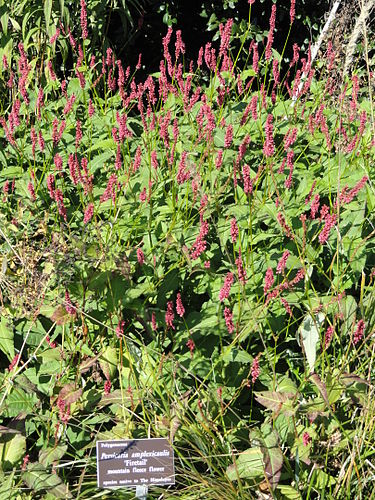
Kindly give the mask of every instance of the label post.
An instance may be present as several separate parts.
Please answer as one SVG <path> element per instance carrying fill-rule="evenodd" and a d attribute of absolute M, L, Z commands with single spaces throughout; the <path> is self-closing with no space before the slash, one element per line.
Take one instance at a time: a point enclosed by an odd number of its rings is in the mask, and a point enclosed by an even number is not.
<path fill-rule="evenodd" d="M 142 485 L 136 487 L 136 498 L 140 500 L 147 500 L 148 488 L 147 486 Z"/>

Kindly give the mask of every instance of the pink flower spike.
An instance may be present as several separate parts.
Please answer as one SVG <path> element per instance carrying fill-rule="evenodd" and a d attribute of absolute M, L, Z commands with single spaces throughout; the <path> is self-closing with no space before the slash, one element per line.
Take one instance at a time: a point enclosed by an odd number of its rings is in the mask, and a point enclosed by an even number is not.
<path fill-rule="evenodd" d="M 88 110 L 88 114 L 91 119 L 94 114 L 95 112 L 95 109 L 93 105 L 91 98 L 89 101 Z"/>
<path fill-rule="evenodd" d="M 263 149 L 263 152 L 266 157 L 272 157 L 275 151 L 275 148 L 273 136 L 273 123 L 272 125 L 273 118 L 272 114 L 268 114 L 265 126 L 265 134 L 266 138 Z"/>
<path fill-rule="evenodd" d="M 278 263 L 276 270 L 276 274 L 280 274 L 284 271 L 288 257 L 290 256 L 290 253 L 287 249 L 283 254 L 279 262 Z"/>
<path fill-rule="evenodd" d="M 315 219 L 317 213 L 318 213 L 320 206 L 320 198 L 319 194 L 316 194 L 314 197 L 312 202 L 311 203 L 311 218 L 314 219 Z"/>
<path fill-rule="evenodd" d="M 273 273 L 272 268 L 269 267 L 266 272 L 265 276 L 264 291 L 265 296 L 267 293 L 272 287 L 275 281 Z"/>
<path fill-rule="evenodd" d="M 27 469 L 27 465 L 29 462 L 29 454 L 27 454 L 23 457 L 23 461 L 21 469 L 22 471 L 26 471 Z"/>
<path fill-rule="evenodd" d="M 81 9 L 80 18 L 82 34 L 83 41 L 84 40 L 88 38 L 87 21 L 87 16 L 86 5 L 85 0 L 80 0 Z"/>
<path fill-rule="evenodd" d="M 237 223 L 236 218 L 232 218 L 231 221 L 231 226 L 230 231 L 232 243 L 235 243 L 238 237 L 239 233 L 239 231 Z"/>
<path fill-rule="evenodd" d="M 293 315 L 292 310 L 288 302 L 283 298 L 281 298 L 281 302 L 283 305 L 286 311 L 289 315 L 291 318 Z"/>
<path fill-rule="evenodd" d="M 228 148 L 232 144 L 233 136 L 233 126 L 231 125 L 229 125 L 226 130 L 224 141 L 224 148 Z"/>
<path fill-rule="evenodd" d="M 221 150 L 218 150 L 217 155 L 215 161 L 215 165 L 217 169 L 220 169 L 222 164 L 223 158 L 223 150 L 219 149 Z"/>
<path fill-rule="evenodd" d="M 229 297 L 230 290 L 233 283 L 234 277 L 233 273 L 229 272 L 228 272 L 225 279 L 223 286 L 220 291 L 219 294 L 219 299 L 222 303 L 225 299 Z"/>
<path fill-rule="evenodd" d="M 291 0 L 290 13 L 290 20 L 291 24 L 293 24 L 295 17 L 295 0 Z"/>
<path fill-rule="evenodd" d="M 272 7 L 270 19 L 270 26 L 265 53 L 265 57 L 267 61 L 271 58 L 273 41 L 274 37 L 274 33 L 276 17 L 276 4 L 273 4 Z"/>
<path fill-rule="evenodd" d="M 179 293 L 177 294 L 176 303 L 176 308 L 177 314 L 181 317 L 183 317 L 185 313 L 185 309 L 183 305 L 181 297 L 181 293 Z"/>
<path fill-rule="evenodd" d="M 107 395 L 110 393 L 111 387 L 111 382 L 110 380 L 106 380 L 104 384 L 104 394 Z"/>
<path fill-rule="evenodd" d="M 29 182 L 27 186 L 27 188 L 29 192 L 30 196 L 33 202 L 34 201 L 36 200 L 36 196 L 34 187 L 32 182 Z"/>
<path fill-rule="evenodd" d="M 304 432 L 302 436 L 303 445 L 306 447 L 310 444 L 312 439 L 308 432 Z"/>
<path fill-rule="evenodd" d="M 47 186 L 51 199 L 54 199 L 55 181 L 54 176 L 51 174 L 50 173 L 47 177 Z"/>
<path fill-rule="evenodd" d="M 324 346 L 326 350 L 327 348 L 331 342 L 332 338 L 334 334 L 334 328 L 333 326 L 329 326 L 326 331 L 325 333 L 324 342 Z"/>
<path fill-rule="evenodd" d="M 190 338 L 189 338 L 186 344 L 186 345 L 189 349 L 191 354 L 191 357 L 193 357 L 193 352 L 195 348 L 195 344 L 193 340 Z"/>
<path fill-rule="evenodd" d="M 19 354 L 16 354 L 12 360 L 8 368 L 9 371 L 12 371 L 15 366 L 17 365 L 19 358 Z"/>
<path fill-rule="evenodd" d="M 124 334 L 125 321 L 124 320 L 120 320 L 116 328 L 116 335 L 118 338 L 122 338 Z"/>
<path fill-rule="evenodd" d="M 230 18 L 225 25 L 221 24 L 219 26 L 221 42 L 219 53 L 219 57 L 223 56 L 225 54 L 229 47 L 231 33 L 231 29 L 233 24 L 233 19 Z"/>
<path fill-rule="evenodd" d="M 158 166 L 157 156 L 157 152 L 155 150 L 151 152 L 151 164 L 154 169 L 157 170 Z"/>
<path fill-rule="evenodd" d="M 144 264 L 145 258 L 144 254 L 141 248 L 138 248 L 137 251 L 137 257 L 138 263 L 142 266 Z"/>
<path fill-rule="evenodd" d="M 255 357 L 252 364 L 251 371 L 252 383 L 254 384 L 258 378 L 260 374 L 259 361 L 260 355 L 259 355 Z"/>
<path fill-rule="evenodd" d="M 258 74 L 259 70 L 259 58 L 258 49 L 258 45 L 256 42 L 253 46 L 253 52 L 252 67 L 255 73 Z"/>
<path fill-rule="evenodd" d="M 49 42 L 51 45 L 55 43 L 60 34 L 60 28 L 57 28 L 55 33 L 52 37 L 51 35 Z"/>
<path fill-rule="evenodd" d="M 225 307 L 224 312 L 224 316 L 227 328 L 229 333 L 233 333 L 234 332 L 233 315 L 231 310 L 227 307 Z"/>
<path fill-rule="evenodd" d="M 172 301 L 168 301 L 167 306 L 167 310 L 165 314 L 165 320 L 167 327 L 171 328 L 174 330 L 175 328 L 173 324 L 174 318 L 173 306 L 173 302 Z"/>
<path fill-rule="evenodd" d="M 157 329 L 157 325 L 156 316 L 154 312 L 153 311 L 151 318 L 151 326 L 153 331 L 156 331 Z"/>
<path fill-rule="evenodd" d="M 65 308 L 69 315 L 75 315 L 76 313 L 76 309 L 73 305 L 68 292 L 66 289 L 65 294 Z"/>
<path fill-rule="evenodd" d="M 239 281 L 243 284 L 245 284 L 247 280 L 246 276 L 246 272 L 244 268 L 241 252 L 241 249 L 239 252 L 239 256 L 237 257 L 235 261 L 237 268 L 238 277 Z"/>
<path fill-rule="evenodd" d="M 356 345 L 361 341 L 364 335 L 365 325 L 365 324 L 363 320 L 361 318 L 357 324 L 354 332 L 353 339 L 353 344 Z"/>
<path fill-rule="evenodd" d="M 141 202 L 145 202 L 147 198 L 147 192 L 145 186 L 139 195 L 139 199 Z"/>
<path fill-rule="evenodd" d="M 335 226 L 337 218 L 336 214 L 327 214 L 324 220 L 325 220 L 325 224 L 322 230 L 319 235 L 319 242 L 322 244 L 326 243 L 329 237 L 332 228 Z"/>
<path fill-rule="evenodd" d="M 84 218 L 83 220 L 84 224 L 86 224 L 92 219 L 94 211 L 94 204 L 90 202 L 86 209 L 84 214 Z"/>

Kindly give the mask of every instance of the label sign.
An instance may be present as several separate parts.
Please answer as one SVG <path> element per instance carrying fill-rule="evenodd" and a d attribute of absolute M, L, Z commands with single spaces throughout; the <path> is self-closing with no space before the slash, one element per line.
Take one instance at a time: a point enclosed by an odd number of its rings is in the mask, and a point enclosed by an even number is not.
<path fill-rule="evenodd" d="M 166 485 L 175 483 L 174 462 L 173 450 L 168 440 L 163 438 L 157 438 L 153 439 L 115 440 L 97 441 L 96 445 L 97 457 L 97 475 L 98 487 L 103 488 L 113 488 L 146 485 Z"/>

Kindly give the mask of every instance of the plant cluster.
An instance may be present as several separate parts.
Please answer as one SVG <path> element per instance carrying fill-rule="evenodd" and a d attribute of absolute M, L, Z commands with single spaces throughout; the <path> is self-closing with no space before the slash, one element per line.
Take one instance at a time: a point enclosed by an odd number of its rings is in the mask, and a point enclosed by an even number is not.
<path fill-rule="evenodd" d="M 255 41 L 231 51 L 232 19 L 221 25 L 219 45 L 207 43 L 187 69 L 184 65 L 185 45 L 180 31 L 167 30 L 159 72 L 140 81 L 136 68 L 125 67 L 109 48 L 99 58 L 87 53 L 89 38 L 85 0 L 81 0 L 81 39 L 74 39 L 68 30 L 57 29 L 49 43 L 63 38 L 74 60 L 72 74 L 60 78 L 53 59 L 30 58 L 22 42 L 2 61 L 9 105 L 0 116 L 1 199 L 0 234 L 2 267 L 0 277 L 1 498 L 92 498 L 96 493 L 95 440 L 100 439 L 166 437 L 173 443 L 176 459 L 176 486 L 170 489 L 151 488 L 150 495 L 178 498 L 253 498 L 260 492 L 270 498 L 312 498 L 324 490 L 328 498 L 353 497 L 360 490 L 367 499 L 372 494 L 374 415 L 373 385 L 375 252 L 374 247 L 374 122 L 366 72 L 360 68 L 340 83 L 329 76 L 337 67 L 335 50 L 329 42 L 318 72 L 312 66 L 310 52 L 302 54 L 297 44 L 285 75 L 279 73 L 284 57 L 273 48 L 277 5 L 272 6 L 268 35 L 263 47 Z M 132 498 L 132 492 L 109 492 L 107 498 Z M 237 64 L 242 51 L 248 54 L 245 68 Z M 295 21 L 295 1 L 291 1 L 290 26 Z"/>

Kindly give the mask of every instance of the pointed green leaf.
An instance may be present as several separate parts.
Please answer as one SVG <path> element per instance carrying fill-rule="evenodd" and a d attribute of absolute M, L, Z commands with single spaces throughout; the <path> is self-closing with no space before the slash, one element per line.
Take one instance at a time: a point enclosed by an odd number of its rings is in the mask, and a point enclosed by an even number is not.
<path fill-rule="evenodd" d="M 10 360 L 14 359 L 15 354 L 14 347 L 14 335 L 12 330 L 8 327 L 6 318 L 2 316 L 0 324 L 0 349 L 3 353 L 7 355 Z"/>
<path fill-rule="evenodd" d="M 72 404 L 79 400 L 82 395 L 82 388 L 77 389 L 75 384 L 74 383 L 70 383 L 65 386 L 64 387 L 60 392 L 59 394 L 59 398 L 63 400 L 66 404 Z"/>
<path fill-rule="evenodd" d="M 38 399 L 35 393 L 30 394 L 17 387 L 18 388 L 14 388 L 5 400 L 2 410 L 2 416 L 9 417 L 14 417 L 18 415 L 23 412 L 31 413 L 35 411 L 35 406 L 38 402 Z"/>
<path fill-rule="evenodd" d="M 296 412 L 287 403 L 295 397 L 293 393 L 280 392 L 274 391 L 263 391 L 255 393 L 255 397 L 258 402 L 262 405 L 276 413 L 282 412 L 283 414 L 291 416 Z"/>
<path fill-rule="evenodd" d="M 15 434 L 9 441 L 9 435 L 4 435 L 0 436 L 0 462 L 2 470 L 10 470 L 16 463 L 20 461 L 25 454 L 26 448 L 26 437 L 20 434 Z"/>
<path fill-rule="evenodd" d="M 264 476 L 264 464 L 262 451 L 259 447 L 255 447 L 247 450 L 239 454 L 239 455 L 235 461 L 235 463 L 229 466 L 226 471 L 228 478 L 232 481 L 237 480 L 240 478 L 255 478 Z"/>
<path fill-rule="evenodd" d="M 67 450 L 67 445 L 63 445 L 65 446 L 60 446 L 52 447 L 42 450 L 40 450 L 39 455 L 39 462 L 46 467 L 50 465 L 54 462 L 58 461 L 63 457 Z"/>
<path fill-rule="evenodd" d="M 280 479 L 283 462 L 283 455 L 279 445 L 279 437 L 276 431 L 272 429 L 271 424 L 264 424 L 261 429 L 262 435 L 262 445 L 261 447 L 263 452 L 265 467 L 265 472 L 268 480 L 273 489 L 276 487 Z"/>
<path fill-rule="evenodd" d="M 113 347 L 107 347 L 104 351 L 99 361 L 100 368 L 107 379 L 112 380 L 116 374 L 117 370 L 117 349 Z"/>
<path fill-rule="evenodd" d="M 49 32 L 49 28 L 51 16 L 53 0 L 44 0 L 44 14 L 46 27 L 47 33 Z"/>
<path fill-rule="evenodd" d="M 28 488 L 32 489 L 35 493 L 44 490 L 54 495 L 58 498 L 72 498 L 67 486 L 62 481 L 60 477 L 56 474 L 52 474 L 46 471 L 44 467 L 38 463 L 30 463 L 26 471 L 22 474 L 22 478 L 26 484 Z"/>
<path fill-rule="evenodd" d="M 314 370 L 316 358 L 316 352 L 318 344 L 320 339 L 319 334 L 320 326 L 324 320 L 324 316 L 322 313 L 318 313 L 314 318 L 309 314 L 306 315 L 303 321 L 298 330 L 302 343 L 309 367 L 310 371 L 313 372 Z"/>
<path fill-rule="evenodd" d="M 279 490 L 281 494 L 283 499 L 288 500 L 299 500 L 302 498 L 299 492 L 291 486 L 287 485 L 278 485 L 277 490 L 278 492 Z"/>

